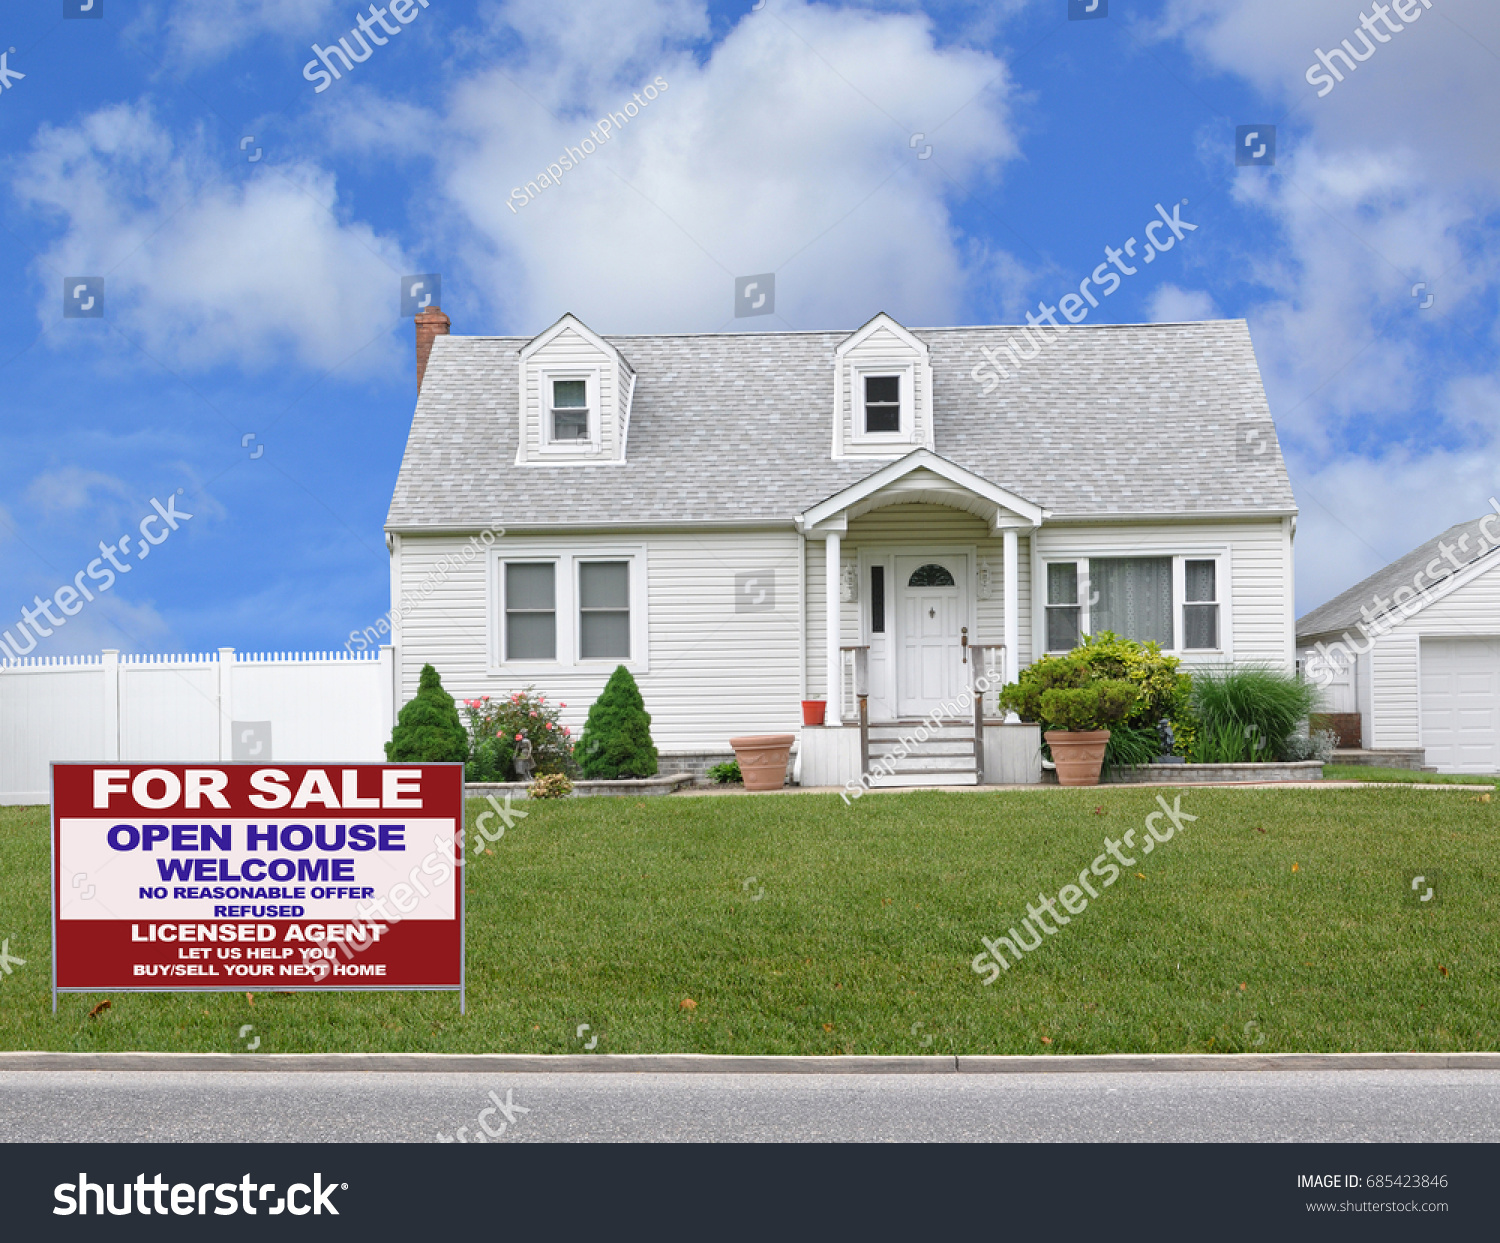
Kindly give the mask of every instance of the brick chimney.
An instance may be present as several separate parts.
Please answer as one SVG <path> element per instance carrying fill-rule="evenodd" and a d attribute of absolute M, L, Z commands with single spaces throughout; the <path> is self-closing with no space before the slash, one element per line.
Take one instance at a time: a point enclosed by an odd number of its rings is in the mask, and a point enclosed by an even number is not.
<path fill-rule="evenodd" d="M 437 305 L 431 305 L 415 315 L 416 369 L 419 393 L 427 366 L 434 338 L 438 335 L 448 335 L 451 321 Z"/>

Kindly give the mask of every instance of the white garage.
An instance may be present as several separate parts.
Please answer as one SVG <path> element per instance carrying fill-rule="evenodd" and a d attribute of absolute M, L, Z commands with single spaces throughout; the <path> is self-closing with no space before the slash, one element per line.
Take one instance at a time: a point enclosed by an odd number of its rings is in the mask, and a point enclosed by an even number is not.
<path fill-rule="evenodd" d="M 1442 772 L 1500 774 L 1500 508 L 1496 512 L 1452 528 L 1299 619 L 1297 626 L 1298 655 L 1305 674 L 1323 686 L 1325 711 L 1358 714 L 1365 749 L 1424 754 L 1419 763 Z"/>
<path fill-rule="evenodd" d="M 1468 638 L 1424 637 L 1420 643 L 1420 697 L 1421 735 L 1428 765 L 1450 772 L 1487 773 L 1500 772 L 1500 636 Z"/>

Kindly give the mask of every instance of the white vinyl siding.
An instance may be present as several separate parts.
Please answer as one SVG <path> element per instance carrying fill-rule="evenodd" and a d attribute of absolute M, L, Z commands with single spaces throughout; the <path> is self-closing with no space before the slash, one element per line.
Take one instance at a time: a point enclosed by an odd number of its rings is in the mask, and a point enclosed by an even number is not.
<path fill-rule="evenodd" d="M 893 325 L 883 323 L 877 325 L 862 339 L 839 354 L 836 365 L 835 456 L 898 457 L 918 447 L 933 448 L 931 406 L 931 368 L 921 344 L 905 337 Z M 865 380 L 866 376 L 900 376 L 901 427 L 899 432 L 868 434 L 865 429 Z"/>
<path fill-rule="evenodd" d="M 619 462 L 624 458 L 625 425 L 631 393 L 631 375 L 616 353 L 605 346 L 601 348 L 572 326 L 565 326 L 526 358 L 521 367 L 521 403 L 522 437 L 518 464 L 551 465 Z M 555 439 L 552 433 L 554 381 L 578 381 L 586 381 L 589 410 L 589 435 L 581 441 Z"/>
<path fill-rule="evenodd" d="M 400 579 L 414 603 L 397 637 L 402 703 L 414 696 L 422 664 L 432 662 L 455 699 L 506 695 L 532 684 L 552 702 L 568 704 L 561 717 L 577 738 L 590 707 L 618 663 L 632 668 L 652 721 L 653 740 L 662 752 L 728 751 L 732 735 L 793 732 L 800 722 L 798 535 L 787 530 L 571 535 L 543 539 L 502 537 L 484 555 L 463 561 L 464 536 L 403 537 L 400 546 Z M 640 550 L 634 563 L 649 575 L 649 597 L 637 618 L 632 594 L 632 639 L 639 632 L 650 663 L 643 670 L 632 660 L 601 659 L 544 668 L 530 663 L 515 670 L 489 666 L 491 632 L 496 626 L 488 558 L 536 559 L 538 547 L 573 565 L 619 559 L 611 554 L 624 546 Z M 736 577 L 752 573 L 767 585 L 774 580 L 774 608 L 767 611 L 736 612 Z M 570 632 L 574 623 L 565 623 L 560 570 L 559 627 Z M 443 570 L 442 557 L 456 555 L 456 563 Z"/>

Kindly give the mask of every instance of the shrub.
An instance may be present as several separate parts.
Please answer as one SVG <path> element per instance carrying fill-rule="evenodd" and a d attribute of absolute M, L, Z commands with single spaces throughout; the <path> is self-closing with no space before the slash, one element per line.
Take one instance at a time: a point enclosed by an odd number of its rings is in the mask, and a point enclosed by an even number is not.
<path fill-rule="evenodd" d="M 584 776 L 593 779 L 640 778 L 655 775 L 658 770 L 658 755 L 650 735 L 650 718 L 633 676 L 622 664 L 615 670 L 598 699 L 591 707 L 579 741 L 578 754 L 580 768 Z"/>
<path fill-rule="evenodd" d="M 1014 711 L 1023 721 L 1048 723 L 1041 705 L 1042 697 L 1049 691 L 1056 689 L 1072 689 L 1084 686 L 1091 680 L 1091 673 L 1085 664 L 1074 656 L 1043 657 L 1021 671 L 1017 681 L 1002 688 L 998 698 L 1000 708 L 1005 711 Z"/>
<path fill-rule="evenodd" d="M 566 774 L 558 772 L 537 776 L 527 789 L 528 797 L 534 799 L 554 799 L 570 797 L 573 790 L 573 783 Z"/>
<path fill-rule="evenodd" d="M 1320 695 L 1313 685 L 1272 667 L 1251 665 L 1225 669 L 1200 671 L 1192 677 L 1192 709 L 1199 722 L 1192 758 L 1199 763 L 1229 763 L 1286 759 L 1290 741 L 1301 723 L 1316 706 Z"/>
<path fill-rule="evenodd" d="M 1072 731 L 1091 731 L 1110 728 L 1114 724 L 1125 719 L 1138 700 L 1139 692 L 1134 684 L 1125 679 L 1103 679 L 1081 687 L 1048 689 L 1040 697 L 1041 716 L 1054 729 Z"/>
<path fill-rule="evenodd" d="M 1314 760 L 1326 763 L 1331 760 L 1338 741 L 1338 736 L 1334 731 L 1323 729 L 1314 729 L 1307 736 L 1295 735 L 1288 739 L 1285 751 L 1285 759 L 1295 762 Z"/>
<path fill-rule="evenodd" d="M 1110 737 L 1106 745 L 1104 764 L 1105 769 L 1116 766 L 1136 766 L 1154 762 L 1162 753 L 1161 740 L 1154 727 L 1135 726 L 1122 722 L 1110 727 Z"/>
<path fill-rule="evenodd" d="M 1088 637 L 1070 655 L 1084 663 L 1095 679 L 1125 679 L 1136 685 L 1138 700 L 1122 724 L 1133 728 L 1153 728 L 1162 718 L 1171 721 L 1176 732 L 1178 717 L 1186 717 L 1190 700 L 1191 678 L 1180 670 L 1180 658 L 1164 656 L 1156 642 L 1142 643 L 1117 637 L 1113 632 L 1104 631 Z"/>
<path fill-rule="evenodd" d="M 391 740 L 384 746 L 388 762 L 464 762 L 468 756 L 468 737 L 458 715 L 453 698 L 443 689 L 438 673 L 430 663 L 421 670 L 417 695 L 401 709 Z"/>
<path fill-rule="evenodd" d="M 561 724 L 560 713 L 567 704 L 550 704 L 545 695 L 537 694 L 532 686 L 500 700 L 485 696 L 462 702 L 470 737 L 471 760 L 465 779 L 472 781 L 506 781 L 514 779 L 513 760 L 522 737 L 531 740 L 534 774 L 566 772 L 573 768 L 571 730 Z M 495 776 L 477 775 L 494 771 Z"/>
<path fill-rule="evenodd" d="M 743 776 L 737 759 L 712 766 L 706 770 L 706 775 L 713 783 L 720 784 L 743 783 Z"/>

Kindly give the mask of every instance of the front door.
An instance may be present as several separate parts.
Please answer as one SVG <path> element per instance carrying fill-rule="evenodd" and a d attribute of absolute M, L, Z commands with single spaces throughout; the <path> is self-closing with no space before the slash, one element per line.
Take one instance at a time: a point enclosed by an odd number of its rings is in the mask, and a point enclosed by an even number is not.
<path fill-rule="evenodd" d="M 902 718 L 922 718 L 955 699 L 964 691 L 964 671 L 961 638 L 968 619 L 967 556 L 962 553 L 938 556 L 900 556 L 896 558 L 896 610 L 899 628 L 896 663 L 898 712 Z"/>

